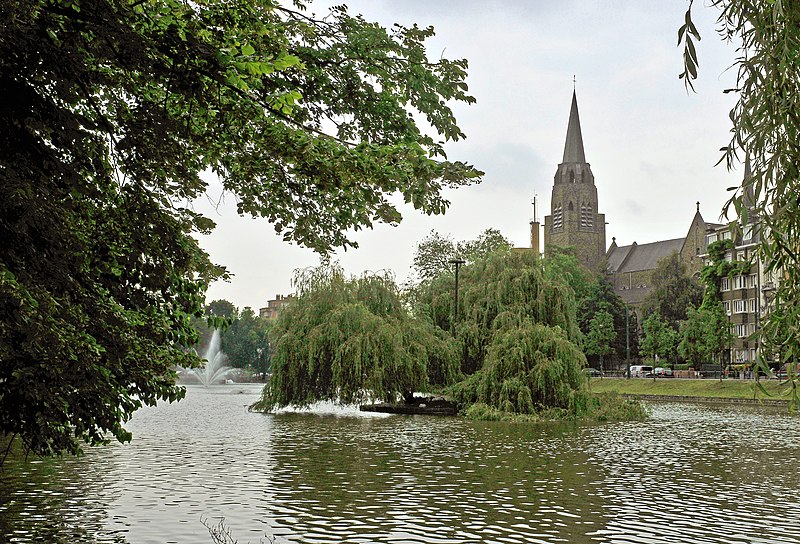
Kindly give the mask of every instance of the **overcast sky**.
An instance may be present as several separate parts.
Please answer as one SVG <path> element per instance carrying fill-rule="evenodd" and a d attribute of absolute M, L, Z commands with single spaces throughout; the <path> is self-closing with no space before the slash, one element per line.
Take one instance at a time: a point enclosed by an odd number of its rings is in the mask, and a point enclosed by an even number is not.
<path fill-rule="evenodd" d="M 353 0 L 346 3 L 351 11 L 389 27 L 392 23 L 434 25 L 437 35 L 428 43 L 430 57 L 468 58 L 470 91 L 478 103 L 454 106 L 457 118 L 468 139 L 447 146 L 449 159 L 467 161 L 486 173 L 482 184 L 446 192 L 451 205 L 445 216 L 428 217 L 402 205 L 403 222 L 397 227 L 382 225 L 354 236 L 361 247 L 334 255 L 348 273 L 392 269 L 400 283 L 410 275 L 415 245 L 433 229 L 456 240 L 474 239 L 487 228 L 496 228 L 519 247 L 528 247 L 533 194 L 539 194 L 539 220 L 549 213 L 553 177 L 562 156 L 575 75 L 585 154 L 596 179 L 599 213 L 606 213 L 608 244 L 615 237 L 619 245 L 651 242 L 685 236 L 699 200 L 705 221 L 716 221 L 729 194 L 725 189 L 740 182 L 743 168 L 728 173 L 724 165 L 714 166 L 730 136 L 728 114 L 735 96 L 721 92 L 734 84 L 735 47 L 722 42 L 716 33 L 716 10 L 696 1 L 693 18 L 703 38 L 698 47 L 701 77 L 695 84 L 697 94 L 687 94 L 677 76 L 682 69 L 681 50 L 675 45 L 687 4 L 685 0 L 528 1 L 520 0 Z M 215 262 L 229 267 L 234 279 L 210 286 L 208 300 L 224 298 L 238 306 L 258 309 L 277 294 L 290 294 L 292 270 L 317 264 L 320 260 L 313 251 L 283 242 L 266 221 L 236 216 L 234 199 L 228 195 L 216 211 L 206 201 L 196 204 L 219 224 L 214 233 L 200 240 Z M 220 199 L 219 185 L 211 184 L 210 200 Z M 325 12 L 324 3 L 314 2 L 309 11 Z"/>

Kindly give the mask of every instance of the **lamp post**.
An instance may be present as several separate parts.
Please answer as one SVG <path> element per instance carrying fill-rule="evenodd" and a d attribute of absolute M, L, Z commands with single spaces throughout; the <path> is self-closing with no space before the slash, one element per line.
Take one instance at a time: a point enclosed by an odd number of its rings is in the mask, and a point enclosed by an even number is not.
<path fill-rule="evenodd" d="M 630 371 L 630 350 L 629 327 L 629 308 L 627 304 L 625 305 L 626 327 L 626 368 L 627 366 L 626 374 L 626 378 L 629 379 L 631 378 Z"/>
<path fill-rule="evenodd" d="M 456 337 L 457 335 L 458 309 L 459 294 L 459 271 L 460 265 L 464 264 L 467 261 L 460 259 L 453 259 L 448 262 L 455 265 L 455 294 L 454 313 L 453 336 Z"/>

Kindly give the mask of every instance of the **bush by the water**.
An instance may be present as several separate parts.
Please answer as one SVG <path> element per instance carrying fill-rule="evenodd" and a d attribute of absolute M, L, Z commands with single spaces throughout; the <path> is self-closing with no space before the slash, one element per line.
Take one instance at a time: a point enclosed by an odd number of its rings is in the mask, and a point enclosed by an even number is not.
<path fill-rule="evenodd" d="M 377 399 L 392 402 L 443 386 L 469 417 L 485 419 L 535 419 L 638 419 L 643 415 L 632 405 L 591 395 L 581 370 L 587 365 L 580 343 L 573 291 L 560 274 L 553 274 L 535 253 L 503 251 L 463 267 L 460 281 L 459 322 L 453 323 L 454 275 L 445 273 L 415 289 L 413 310 L 409 313 L 391 276 L 345 277 L 340 268 L 327 266 L 308 270 L 297 276 L 298 300 L 282 312 L 272 330 L 273 376 L 255 409 L 266 410 L 287 405 L 307 405 L 320 399 L 348 403 Z"/>
<path fill-rule="evenodd" d="M 624 398 L 614 393 L 592 393 L 587 396 L 588 409 L 580 414 L 561 408 L 549 408 L 533 413 L 519 413 L 503 411 L 479 402 L 468 406 L 461 414 L 469 419 L 487 421 L 526 422 L 561 421 L 587 421 L 602 422 L 625 421 L 638 421 L 646 419 L 649 415 L 645 406 L 640 402 L 634 399 Z"/>

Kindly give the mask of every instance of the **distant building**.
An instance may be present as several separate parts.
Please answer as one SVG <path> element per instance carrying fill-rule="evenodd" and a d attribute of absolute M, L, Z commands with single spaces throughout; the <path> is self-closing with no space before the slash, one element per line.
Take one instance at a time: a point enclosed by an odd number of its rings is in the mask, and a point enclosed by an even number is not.
<path fill-rule="evenodd" d="M 276 318 L 281 309 L 288 305 L 295 299 L 295 295 L 286 295 L 276 294 L 275 299 L 268 301 L 267 306 L 259 309 L 259 315 L 261 318 L 272 319 Z"/>
<path fill-rule="evenodd" d="M 705 264 L 704 257 L 707 245 L 706 231 L 724 227 L 724 225 L 705 222 L 699 210 L 699 203 L 697 203 L 697 209 L 685 237 L 649 243 L 617 246 L 616 239 L 612 237 L 612 243 L 608 249 L 606 263 L 606 270 L 617 294 L 632 308 L 639 309 L 645 298 L 653 289 L 652 276 L 660 260 L 670 256 L 674 253 L 678 253 L 681 261 L 686 264 L 689 275 L 696 275 Z"/>
<path fill-rule="evenodd" d="M 747 224 L 741 225 L 735 237 L 732 228 L 734 222 L 708 229 L 706 236 L 706 245 L 720 240 L 731 239 L 734 246 L 725 255 L 725 260 L 742 262 L 753 261 L 746 273 L 720 278 L 720 294 L 734 337 L 730 349 L 730 363 L 739 364 L 753 362 L 759 356 L 760 346 L 756 333 L 760 330 L 760 325 L 769 313 L 781 274 L 766 271 L 765 263 L 758 257 L 755 251 L 761 240 L 760 221 L 754 209 L 754 199 L 752 188 L 745 189 L 744 205 L 749 209 Z M 751 177 L 749 159 L 745 164 L 744 183 Z"/>
<path fill-rule="evenodd" d="M 618 246 L 614 237 L 610 246 L 606 248 L 606 228 L 605 215 L 598 212 L 598 194 L 593 174 L 585 156 L 576 95 L 573 93 L 572 101 L 562 162 L 558 165 L 553 184 L 551 202 L 551 212 L 544 220 L 544 236 L 545 254 L 551 254 L 555 248 L 573 248 L 578 259 L 587 269 L 608 274 L 616 292 L 634 311 L 639 309 L 644 299 L 652 290 L 652 275 L 659 261 L 676 251 L 687 266 L 690 274 L 698 273 L 704 264 L 701 256 L 706 252 L 706 230 L 722 226 L 706 223 L 699 211 L 699 205 L 684 237 L 656 242 Z M 538 223 L 532 223 L 532 248 L 539 243 L 534 241 L 534 227 L 538 232 Z"/>
<path fill-rule="evenodd" d="M 605 236 L 605 215 L 598 213 L 598 200 L 594 177 L 589 164 L 585 157 L 576 96 L 574 91 L 571 107 L 562 162 L 558 165 L 551 194 L 551 213 L 544 218 L 544 237 L 545 255 L 551 254 L 554 248 L 573 248 L 579 261 L 590 270 L 598 272 L 602 271 L 606 253 Z"/>

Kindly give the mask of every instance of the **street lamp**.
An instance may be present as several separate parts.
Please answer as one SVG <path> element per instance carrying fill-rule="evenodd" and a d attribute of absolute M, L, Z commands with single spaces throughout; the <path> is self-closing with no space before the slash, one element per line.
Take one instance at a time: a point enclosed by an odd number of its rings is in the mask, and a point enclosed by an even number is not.
<path fill-rule="evenodd" d="M 459 271 L 460 265 L 465 264 L 466 261 L 461 259 L 453 259 L 448 262 L 455 265 L 455 292 L 454 315 L 453 334 L 455 338 L 457 335 L 458 309 L 458 303 L 459 299 L 458 295 L 459 291 Z"/>
<path fill-rule="evenodd" d="M 626 326 L 626 368 L 627 366 L 626 374 L 626 378 L 629 379 L 631 378 L 630 367 L 630 350 L 629 327 L 629 307 L 627 302 L 625 306 Z"/>

